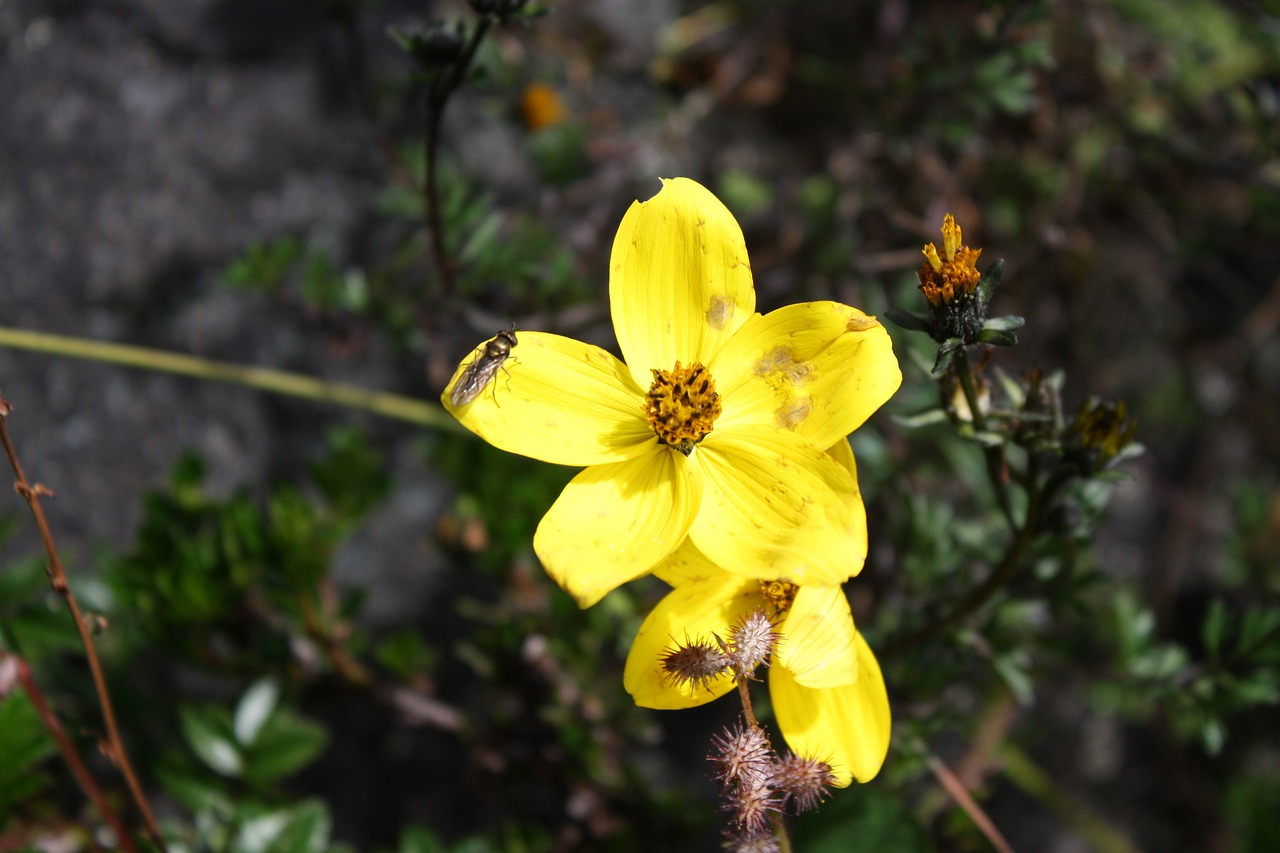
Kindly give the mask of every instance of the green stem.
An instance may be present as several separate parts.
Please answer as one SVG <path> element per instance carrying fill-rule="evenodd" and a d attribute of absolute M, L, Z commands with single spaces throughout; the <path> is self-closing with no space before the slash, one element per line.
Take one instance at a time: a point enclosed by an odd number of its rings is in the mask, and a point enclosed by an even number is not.
<path fill-rule="evenodd" d="M 0 327 L 0 346 L 121 365 L 227 383 L 269 392 L 362 410 L 381 416 L 460 434 L 465 431 L 441 406 L 421 400 L 277 370 L 226 363 L 183 354 L 134 346 L 24 330 Z"/>
<path fill-rule="evenodd" d="M 1028 471 L 1028 504 L 1026 517 L 1016 537 L 1009 547 L 1000 563 L 986 580 L 967 595 L 950 613 L 916 631 L 886 645 L 881 653 L 881 657 L 896 655 L 922 644 L 955 625 L 984 605 L 1017 574 L 1034 539 L 1039 527 L 1039 519 L 1042 495 L 1037 484 L 1039 469 L 1038 458 L 1032 455 Z"/>
<path fill-rule="evenodd" d="M 453 259 L 447 252 L 437 175 L 438 151 L 442 119 L 450 97 L 462 83 L 480 44 L 492 23 L 488 17 L 482 17 L 473 32 L 469 42 L 458 59 L 449 70 L 433 82 L 427 97 L 427 127 L 424 141 L 425 179 L 423 189 L 429 235 L 444 298 L 453 298 L 455 290 L 455 275 Z"/>
<path fill-rule="evenodd" d="M 989 478 L 992 483 L 999 506 L 1011 530 L 1016 530 L 1017 526 L 1008 492 L 1003 447 L 984 447 L 984 454 Z M 955 371 L 958 377 L 970 411 L 974 430 L 980 433 L 985 431 L 987 427 L 984 415 L 980 408 L 972 371 L 966 350 L 963 346 L 955 349 L 954 358 Z"/>

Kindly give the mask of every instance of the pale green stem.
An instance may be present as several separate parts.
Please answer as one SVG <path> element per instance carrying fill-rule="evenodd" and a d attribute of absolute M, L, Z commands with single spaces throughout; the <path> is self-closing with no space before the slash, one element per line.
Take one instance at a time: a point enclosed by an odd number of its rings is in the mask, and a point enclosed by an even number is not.
<path fill-rule="evenodd" d="M 417 399 L 272 369 L 226 363 L 178 353 L 73 337 L 0 327 L 0 346 L 15 348 L 224 382 L 249 388 L 367 411 L 381 416 L 457 433 L 466 433 L 459 423 L 439 405 Z"/>

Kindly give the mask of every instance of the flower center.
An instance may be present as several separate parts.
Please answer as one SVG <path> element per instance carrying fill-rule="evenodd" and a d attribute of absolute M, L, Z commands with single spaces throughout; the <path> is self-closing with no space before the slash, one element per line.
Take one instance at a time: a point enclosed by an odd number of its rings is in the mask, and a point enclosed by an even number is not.
<path fill-rule="evenodd" d="M 697 362 L 685 368 L 678 361 L 672 371 L 653 369 L 654 380 L 646 396 L 646 418 L 650 426 L 663 442 L 688 455 L 696 444 L 712 430 L 714 422 L 723 409 L 712 377 L 703 364 Z"/>
<path fill-rule="evenodd" d="M 933 306 L 940 307 L 956 300 L 973 294 L 981 277 L 975 267 L 982 250 L 971 248 L 962 244 L 962 233 L 951 214 L 946 214 L 942 228 L 944 240 L 943 255 L 939 255 L 936 246 L 930 242 L 923 249 L 926 259 L 918 271 L 921 292 Z"/>
<path fill-rule="evenodd" d="M 784 614 L 789 611 L 800 588 L 798 585 L 785 580 L 776 580 L 772 581 L 760 581 L 762 596 L 775 610 L 779 614 Z"/>

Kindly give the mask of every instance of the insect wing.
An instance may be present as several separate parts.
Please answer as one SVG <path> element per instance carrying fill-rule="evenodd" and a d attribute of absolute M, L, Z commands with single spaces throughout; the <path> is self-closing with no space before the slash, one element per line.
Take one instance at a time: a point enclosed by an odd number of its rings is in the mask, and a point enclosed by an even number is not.
<path fill-rule="evenodd" d="M 473 358 L 457 381 L 450 396 L 450 401 L 455 407 L 464 405 L 476 399 L 492 380 L 501 366 L 505 363 L 516 341 L 514 333 L 510 331 L 504 331 L 488 341 L 478 355 Z"/>

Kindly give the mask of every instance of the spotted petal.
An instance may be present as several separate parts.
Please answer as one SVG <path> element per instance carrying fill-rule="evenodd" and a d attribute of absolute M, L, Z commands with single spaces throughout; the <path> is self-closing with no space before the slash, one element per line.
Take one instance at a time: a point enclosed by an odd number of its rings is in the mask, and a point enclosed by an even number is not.
<path fill-rule="evenodd" d="M 724 406 L 716 428 L 726 428 L 745 423 L 769 423 L 793 431 L 820 447 L 828 447 L 852 432 L 892 396 L 901 383 L 901 373 L 887 332 L 875 318 L 835 301 L 792 304 L 763 316 L 754 315 L 708 364 Z"/>

